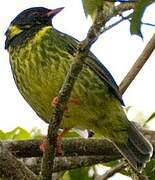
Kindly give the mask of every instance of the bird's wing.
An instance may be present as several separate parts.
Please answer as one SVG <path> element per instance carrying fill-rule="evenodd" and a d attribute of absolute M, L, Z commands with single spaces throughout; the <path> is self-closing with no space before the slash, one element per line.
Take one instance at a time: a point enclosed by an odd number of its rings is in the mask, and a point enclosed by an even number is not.
<path fill-rule="evenodd" d="M 86 58 L 85 64 L 92 70 L 100 77 L 102 81 L 106 82 L 108 84 L 112 91 L 119 100 L 123 106 L 124 104 L 121 94 L 117 85 L 114 79 L 111 74 L 107 69 L 97 58 L 92 52 L 89 52 L 88 54 L 88 58 Z M 67 43 L 67 50 L 68 50 L 70 54 L 74 55 L 75 51 L 76 52 L 79 41 L 72 37 L 56 30 L 62 38 L 63 42 L 64 40 L 66 45 Z"/>
<path fill-rule="evenodd" d="M 110 72 L 107 69 L 97 58 L 94 54 L 90 52 L 89 54 L 89 58 L 87 58 L 85 62 L 90 68 L 91 69 L 105 82 L 107 83 L 112 90 L 116 97 L 118 98 L 122 105 L 124 105 L 124 104 L 121 93 L 120 94 L 119 88 Z"/>

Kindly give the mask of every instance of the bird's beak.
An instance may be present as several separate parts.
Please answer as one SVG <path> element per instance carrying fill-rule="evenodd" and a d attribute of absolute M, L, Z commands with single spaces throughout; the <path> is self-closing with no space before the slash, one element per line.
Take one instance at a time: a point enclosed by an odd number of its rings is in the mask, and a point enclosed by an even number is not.
<path fill-rule="evenodd" d="M 53 17 L 62 10 L 65 8 L 63 7 L 61 7 L 56 9 L 50 10 L 49 11 L 46 15 L 48 17 Z"/>

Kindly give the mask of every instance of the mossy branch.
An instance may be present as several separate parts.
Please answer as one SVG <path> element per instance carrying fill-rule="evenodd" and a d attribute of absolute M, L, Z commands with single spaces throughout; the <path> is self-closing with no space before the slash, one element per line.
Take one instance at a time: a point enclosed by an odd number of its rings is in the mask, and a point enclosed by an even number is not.
<path fill-rule="evenodd" d="M 112 156 L 113 160 L 122 157 L 118 151 L 112 143 L 105 139 L 100 139 L 92 138 L 88 139 L 80 138 L 63 138 L 65 139 L 60 141 L 61 144 L 63 148 L 63 155 L 61 155 L 61 157 L 66 156 L 64 157 L 77 156 L 99 156 L 103 155 L 108 156 Z M 1 141 L 1 145 L 7 150 L 9 150 L 12 154 L 18 158 L 23 158 L 38 157 L 42 157 L 42 152 L 41 152 L 39 147 L 42 142 L 41 140 L 24 140 L 18 141 L 20 140 L 16 141 Z M 155 131 L 147 130 L 142 128 L 140 129 L 144 136 L 150 141 L 154 148 L 154 156 L 155 154 Z"/>
<path fill-rule="evenodd" d="M 1 176 L 0 178 L 6 177 L 6 176 L 12 179 L 21 180 L 21 179 L 30 180 L 37 180 L 37 176 L 30 170 L 20 161 L 14 156 L 12 154 L 6 147 L 3 143 L 0 143 L 0 172 Z"/>

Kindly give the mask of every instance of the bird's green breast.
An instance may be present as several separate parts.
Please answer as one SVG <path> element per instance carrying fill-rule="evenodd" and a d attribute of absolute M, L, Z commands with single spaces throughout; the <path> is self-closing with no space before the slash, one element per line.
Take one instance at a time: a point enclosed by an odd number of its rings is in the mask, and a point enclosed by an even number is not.
<path fill-rule="evenodd" d="M 13 73 L 16 84 L 19 90 L 26 100 L 33 108 L 44 120 L 48 121 L 51 113 L 51 109 L 52 99 L 57 95 L 66 73 L 67 69 L 69 65 L 69 55 L 63 49 L 59 49 L 56 44 L 50 43 L 48 32 L 51 31 L 51 27 L 47 27 L 40 30 L 34 37 L 30 37 L 30 39 L 22 44 L 18 46 L 9 48 L 10 53 L 11 57 L 10 60 Z M 63 60 L 63 64 L 59 62 Z"/>
<path fill-rule="evenodd" d="M 69 41 L 63 39 L 62 35 L 54 31 L 50 26 L 41 29 L 35 36 L 31 37 L 28 41 L 24 41 L 20 46 L 13 47 L 9 47 L 10 59 L 12 69 L 15 81 L 18 88 L 21 93 L 25 99 L 42 119 L 47 122 L 51 116 L 52 110 L 52 103 L 53 99 L 57 96 L 73 58 L 71 51 Z M 89 128 L 97 131 L 102 134 L 104 131 L 105 136 L 109 136 L 111 129 L 114 135 L 115 131 L 112 130 L 118 128 L 123 130 L 127 126 L 123 123 L 124 113 L 117 98 L 110 92 L 109 88 L 106 83 L 101 80 L 88 66 L 84 65 L 84 67 L 77 80 L 71 95 L 71 99 L 78 100 L 78 103 L 68 103 L 68 110 L 69 111 L 65 112 L 62 124 L 62 127 L 72 127 Z M 111 127 L 110 131 L 107 127 Z M 102 125 L 102 129 L 100 128 Z"/>

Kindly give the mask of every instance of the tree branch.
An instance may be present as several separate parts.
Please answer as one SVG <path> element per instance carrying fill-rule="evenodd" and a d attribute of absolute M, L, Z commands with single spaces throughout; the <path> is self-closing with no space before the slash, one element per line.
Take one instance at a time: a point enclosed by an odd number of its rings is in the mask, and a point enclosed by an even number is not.
<path fill-rule="evenodd" d="M 7 176 L 17 180 L 25 179 L 26 180 L 37 180 L 37 176 L 31 171 L 21 162 L 14 156 L 9 152 L 7 148 L 5 148 L 1 142 L 0 145 L 0 165 L 1 163 L 0 169 L 1 175 L 4 175 L 5 178 Z"/>
<path fill-rule="evenodd" d="M 104 139 L 94 139 L 72 138 L 67 138 L 62 141 L 61 142 L 63 147 L 64 153 L 63 152 L 64 157 L 57 157 L 54 162 L 54 167 L 53 172 L 57 172 L 63 170 L 68 170 L 81 167 L 84 166 L 90 166 L 99 163 L 103 163 L 113 161 L 121 158 L 122 157 L 118 151 L 113 145 L 112 143 Z M 11 157 L 5 154 L 1 155 L 0 153 L 0 164 L 3 164 L 0 168 L 0 174 L 3 175 L 12 177 L 13 175 L 9 173 L 14 173 L 19 172 L 14 170 L 20 170 L 19 179 L 23 176 L 22 171 L 25 175 L 25 167 L 23 171 L 19 168 L 22 168 L 21 161 L 20 163 L 15 157 L 15 156 L 19 158 L 32 157 L 39 157 L 43 156 L 41 150 L 40 152 L 39 145 L 43 142 L 39 140 L 26 140 L 21 141 L 2 141 L 1 143 L 3 147 L 6 151 L 7 153 L 11 151 Z M 142 133 L 149 139 L 154 148 L 154 156 L 155 154 L 155 132 L 143 129 L 141 129 Z M 26 163 L 27 166 L 36 173 L 40 172 L 40 158 L 35 165 L 35 163 L 28 163 L 29 159 Z M 4 157 L 6 162 L 5 164 L 4 162 Z M 5 168 L 7 171 L 3 172 Z M 12 155 L 13 153 L 14 155 L 13 157 Z M 17 164 L 16 161 L 18 161 L 18 162 Z M 15 178 L 18 179 L 18 177 Z M 29 175 L 28 178 L 29 180 Z"/>
<path fill-rule="evenodd" d="M 113 16 L 120 15 L 124 12 L 135 8 L 136 3 L 132 2 L 134 3 L 125 2 L 127 3 L 122 3 L 114 7 Z"/>
<path fill-rule="evenodd" d="M 115 147 L 114 147 L 112 143 L 106 140 L 100 139 L 93 139 L 73 138 L 63 139 L 62 143 L 64 151 L 64 157 L 56 157 L 54 163 L 54 167 L 53 172 L 58 172 L 64 170 L 68 170 L 81 167 L 84 166 L 90 166 L 99 163 L 104 163 L 116 160 L 121 158 L 122 157 Z M 42 156 L 42 152 L 40 151 L 39 146 L 42 142 L 39 140 L 29 140 L 25 141 L 2 141 L 3 148 L 7 150 L 7 152 L 9 151 L 16 156 L 21 158 L 24 157 L 40 157 Z M 41 160 L 37 158 L 27 158 L 24 162 L 29 169 L 38 174 L 40 171 L 40 164 Z M 143 129 L 142 132 L 150 141 L 152 144 L 154 148 L 154 156 L 155 154 L 155 132 Z M 0 168 L 0 172 L 1 176 L 2 174 L 8 177 L 6 173 L 5 174 L 2 168 L 3 166 L 6 170 L 6 167 L 10 166 L 9 164 L 3 164 L 3 161 L 2 157 L 8 158 L 5 154 L 3 157 L 0 153 L 0 164 L 4 165 Z M 10 159 L 11 167 L 12 166 L 16 166 L 13 169 L 17 168 L 12 157 Z M 7 169 L 8 176 L 9 175 L 10 175 L 8 172 L 12 172 L 12 169 L 10 171 Z"/>
<path fill-rule="evenodd" d="M 58 173 L 63 171 L 75 169 L 80 168 L 85 166 L 85 167 L 94 165 L 100 163 L 104 163 L 108 162 L 112 160 L 112 156 L 108 156 L 102 155 L 104 156 L 83 156 L 65 157 L 57 157 L 54 159 L 54 163 L 53 174 L 54 172 L 58 172 Z M 41 158 L 25 158 L 24 160 L 23 158 L 23 163 L 33 172 L 38 175 L 39 175 L 41 168 Z M 10 177 L 9 174 L 3 174 L 3 172 L 1 168 L 0 169 L 0 179 L 2 176 L 6 177 Z"/>
<path fill-rule="evenodd" d="M 119 158 L 121 157 L 120 153 L 117 150 L 112 143 L 104 139 L 93 139 L 75 138 L 66 138 L 60 142 L 63 148 L 63 155 L 60 157 L 65 156 L 85 156 L 100 155 L 104 155 L 113 157 L 114 159 Z M 22 141 L 4 141 L 2 142 L 4 147 L 14 154 L 14 156 L 19 157 L 17 158 L 36 157 L 42 157 L 42 153 L 40 150 L 39 145 L 43 142 L 40 140 L 24 140 Z M 112 154 L 113 152 L 114 156 Z"/>
<path fill-rule="evenodd" d="M 107 156 L 111 156 L 113 160 L 122 157 L 118 151 L 113 144 L 109 141 L 105 139 L 97 139 L 93 138 L 89 139 L 79 138 L 66 138 L 60 142 L 62 144 L 63 150 L 63 156 L 76 156 L 74 157 L 81 156 L 101 156 L 103 155 Z M 15 156 L 19 158 L 32 157 L 40 157 L 42 156 L 42 152 L 40 151 L 39 146 L 42 142 L 41 140 L 24 140 L 22 141 L 2 141 L 3 147 L 4 147 L 10 151 Z M 140 129 L 143 134 L 150 141 L 154 148 L 154 155 L 155 153 L 155 131 L 146 130 L 144 129 Z"/>
<path fill-rule="evenodd" d="M 105 33 L 107 31 L 111 29 L 125 20 L 129 20 L 129 19 L 133 13 L 130 13 L 130 14 L 124 17 L 123 17 L 117 21 L 110 25 L 106 27 L 104 27 L 101 33 Z"/>
<path fill-rule="evenodd" d="M 135 63 L 132 67 L 128 73 L 122 81 L 119 87 L 121 94 L 123 94 L 129 86 L 136 76 L 141 69 L 144 65 L 151 55 L 155 48 L 155 33 L 147 44 L 143 51 L 138 58 Z"/>

